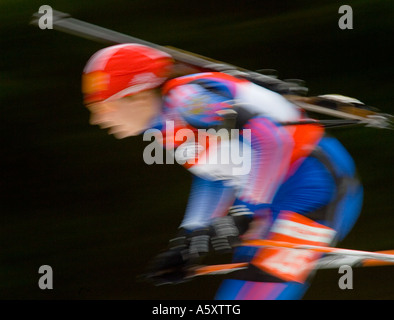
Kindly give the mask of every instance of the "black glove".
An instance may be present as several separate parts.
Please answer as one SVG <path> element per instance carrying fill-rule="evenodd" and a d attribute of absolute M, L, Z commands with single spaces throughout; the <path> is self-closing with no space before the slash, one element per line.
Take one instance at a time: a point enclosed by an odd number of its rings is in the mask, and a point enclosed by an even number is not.
<path fill-rule="evenodd" d="M 156 256 L 153 260 L 151 264 L 148 268 L 147 274 L 145 276 L 146 279 L 156 285 L 171 284 L 175 284 L 187 281 L 186 280 L 188 262 L 182 258 L 180 251 L 170 249 Z"/>
<path fill-rule="evenodd" d="M 240 243 L 240 236 L 246 231 L 251 220 L 251 217 L 246 215 L 238 216 L 230 216 L 216 218 L 209 227 L 190 231 L 181 228 L 175 238 L 170 240 L 168 249 L 154 258 L 148 269 L 146 277 L 156 285 L 181 283 L 187 280 L 188 269 L 194 265 L 199 264 L 202 259 L 212 250 L 219 253 L 226 253 L 231 252 L 234 246 Z"/>
<path fill-rule="evenodd" d="M 189 256 L 188 251 L 187 238 L 185 229 L 180 229 L 180 230 L 175 238 L 170 240 L 168 248 L 163 252 L 156 256 L 150 264 L 144 278 L 156 285 L 171 284 L 175 284 L 187 281 L 186 280 L 188 270 L 193 264 L 193 259 Z"/>
<path fill-rule="evenodd" d="M 233 248 L 241 243 L 240 237 L 247 229 L 252 219 L 251 216 L 241 215 L 243 216 L 235 216 L 229 215 L 227 216 L 218 218 L 214 220 L 211 226 L 210 235 L 210 240 L 213 250 L 219 253 L 224 253 L 231 252 Z"/>
<path fill-rule="evenodd" d="M 224 253 L 231 252 L 234 246 L 240 244 L 240 237 L 247 229 L 251 220 L 251 217 L 246 215 L 238 216 L 234 216 L 228 215 L 228 216 L 217 218 L 212 221 L 212 224 L 204 228 L 200 228 L 192 231 L 188 231 L 184 229 L 180 229 L 178 236 L 170 241 L 170 248 L 179 250 L 181 252 L 182 258 L 186 261 L 190 260 L 196 262 L 201 258 L 207 255 L 211 251 L 219 253 Z"/>

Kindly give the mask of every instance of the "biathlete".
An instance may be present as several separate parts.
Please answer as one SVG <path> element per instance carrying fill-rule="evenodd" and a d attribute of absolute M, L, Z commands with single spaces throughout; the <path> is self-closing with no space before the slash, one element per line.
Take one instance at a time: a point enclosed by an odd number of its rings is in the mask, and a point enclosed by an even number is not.
<path fill-rule="evenodd" d="M 313 276 L 314 265 L 322 255 L 316 252 L 275 247 L 240 246 L 243 240 L 266 239 L 311 245 L 333 246 L 347 235 L 358 218 L 362 206 L 363 188 L 357 177 L 354 161 L 342 145 L 334 138 L 327 136 L 323 127 L 317 124 L 289 125 L 283 124 L 304 119 L 306 114 L 279 94 L 245 80 L 214 72 L 200 73 L 172 78 L 173 60 L 169 55 L 155 49 L 136 44 L 120 44 L 101 49 L 91 57 L 83 71 L 83 85 L 84 103 L 91 112 L 90 124 L 106 129 L 118 139 L 145 133 L 150 130 L 161 133 L 161 142 L 168 152 L 180 155 L 184 165 L 193 175 L 192 189 L 184 217 L 179 226 L 179 232 L 169 242 L 168 248 L 154 259 L 148 273 L 149 277 L 155 284 L 176 283 L 183 281 L 189 267 L 211 252 L 233 252 L 233 262 L 250 262 L 248 269 L 232 273 L 221 285 L 215 299 L 302 299 Z M 244 148 L 243 163 L 251 163 L 237 171 L 237 164 L 206 160 L 232 149 L 234 141 Z M 202 143 L 209 136 L 222 129 L 236 133 L 212 142 Z"/>

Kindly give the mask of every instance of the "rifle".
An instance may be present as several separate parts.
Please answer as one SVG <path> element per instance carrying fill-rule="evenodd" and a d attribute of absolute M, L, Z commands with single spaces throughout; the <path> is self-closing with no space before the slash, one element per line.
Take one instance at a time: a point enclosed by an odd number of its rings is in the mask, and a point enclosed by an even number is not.
<path fill-rule="evenodd" d="M 105 44 L 110 45 L 125 43 L 135 43 L 145 45 L 163 51 L 172 56 L 175 62 L 174 75 L 183 75 L 201 72 L 222 72 L 238 78 L 242 78 L 280 94 L 292 103 L 307 112 L 327 115 L 338 119 L 328 120 L 317 120 L 311 119 L 289 123 L 282 123 L 288 125 L 315 123 L 327 127 L 333 127 L 355 125 L 364 125 L 370 127 L 392 129 L 394 116 L 384 113 L 380 113 L 378 109 L 368 106 L 356 99 L 339 95 L 324 95 L 313 97 L 307 97 L 308 88 L 304 86 L 304 81 L 297 79 L 282 80 L 272 75 L 267 75 L 260 72 L 252 71 L 194 53 L 169 46 L 163 46 L 105 28 L 73 18 L 68 13 L 52 10 L 53 18 L 52 23 L 55 30 Z M 38 26 L 43 13 L 35 12 L 29 24 Z"/>

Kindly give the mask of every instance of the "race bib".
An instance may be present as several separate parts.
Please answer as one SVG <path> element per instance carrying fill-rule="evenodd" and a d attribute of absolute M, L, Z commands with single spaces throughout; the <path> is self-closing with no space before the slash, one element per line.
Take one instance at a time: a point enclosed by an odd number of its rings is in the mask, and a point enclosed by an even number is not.
<path fill-rule="evenodd" d="M 312 251 L 303 249 L 295 249 L 275 247 L 267 247 L 259 250 L 252 262 L 253 265 L 270 274 L 286 281 L 293 281 L 303 283 L 315 266 L 322 253 Z M 336 234 L 335 230 L 320 224 L 312 220 L 294 212 L 285 211 L 280 213 L 273 225 L 268 236 L 269 240 L 288 242 L 301 245 L 308 245 L 325 246 L 330 244 Z"/>

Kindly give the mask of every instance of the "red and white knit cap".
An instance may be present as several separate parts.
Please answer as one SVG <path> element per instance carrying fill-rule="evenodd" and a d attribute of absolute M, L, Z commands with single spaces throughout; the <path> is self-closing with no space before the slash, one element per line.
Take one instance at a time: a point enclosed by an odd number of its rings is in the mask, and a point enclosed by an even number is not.
<path fill-rule="evenodd" d="M 83 71 L 82 82 L 82 91 L 84 95 L 84 103 L 88 104 L 101 101 L 110 101 L 118 99 L 138 93 L 142 91 L 155 88 L 161 85 L 167 78 L 170 72 L 173 61 L 172 57 L 166 53 L 143 45 L 135 44 L 119 44 L 102 49 L 95 53 L 88 61 Z"/>

